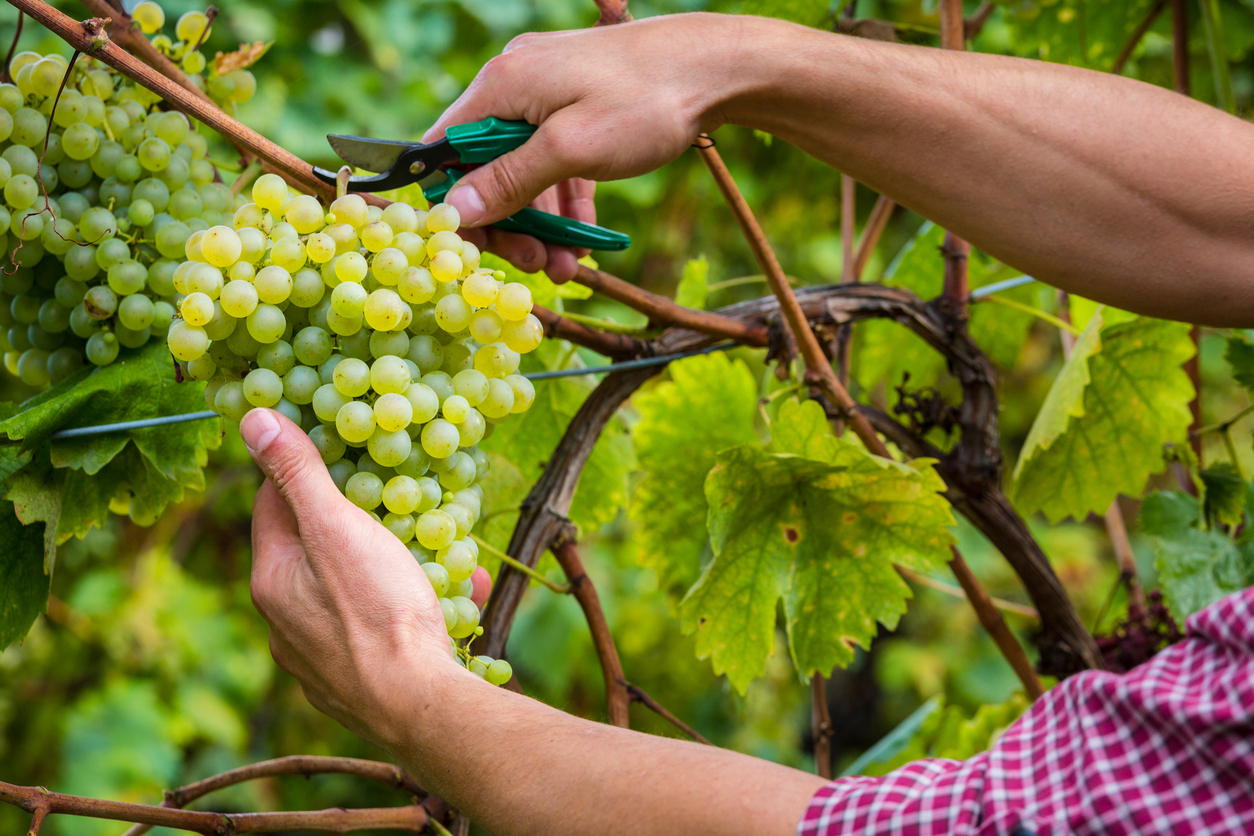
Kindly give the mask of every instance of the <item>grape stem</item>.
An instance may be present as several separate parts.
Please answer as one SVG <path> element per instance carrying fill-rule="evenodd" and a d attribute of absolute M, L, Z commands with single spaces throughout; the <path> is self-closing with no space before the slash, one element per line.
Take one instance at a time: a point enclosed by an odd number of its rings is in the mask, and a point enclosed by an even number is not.
<path fill-rule="evenodd" d="M 993 294 L 980 297 L 979 302 L 993 302 L 1031 315 L 1054 326 L 1059 329 L 1073 336 L 1079 336 L 1080 330 L 1070 323 L 1063 320 L 1042 310 L 1005 297 Z"/>
<path fill-rule="evenodd" d="M 505 564 L 543 584 L 553 591 L 562 594 L 569 594 L 572 590 L 569 584 L 559 584 L 493 546 L 482 538 L 472 533 L 470 536 L 480 547 L 499 558 Z"/>
<path fill-rule="evenodd" d="M 7 83 L 13 83 L 13 79 L 9 70 L 12 59 L 16 52 L 17 48 L 23 29 L 24 19 L 25 15 L 19 10 L 14 36 L 9 49 L 5 57 L 2 70 L 0 70 L 0 82 Z"/>

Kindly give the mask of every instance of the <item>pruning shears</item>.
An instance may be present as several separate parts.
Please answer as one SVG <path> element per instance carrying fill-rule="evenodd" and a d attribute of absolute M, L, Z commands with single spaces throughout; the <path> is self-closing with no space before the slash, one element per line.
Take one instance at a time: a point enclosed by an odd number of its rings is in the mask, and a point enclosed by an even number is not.
<path fill-rule="evenodd" d="M 491 119 L 448 127 L 444 139 L 427 144 L 343 135 L 327 135 L 328 142 L 340 158 L 352 165 L 378 174 L 368 177 L 355 176 L 349 179 L 349 190 L 370 193 L 393 189 L 417 182 L 430 203 L 439 203 L 461 175 L 477 165 L 483 164 L 519 147 L 534 134 L 536 127 L 526 122 Z M 529 208 L 524 208 L 513 215 L 490 225 L 499 229 L 525 234 L 549 243 L 601 251 L 626 249 L 631 243 L 629 235 Z M 337 173 L 316 167 L 312 170 L 318 178 L 332 185 L 336 183 Z"/>

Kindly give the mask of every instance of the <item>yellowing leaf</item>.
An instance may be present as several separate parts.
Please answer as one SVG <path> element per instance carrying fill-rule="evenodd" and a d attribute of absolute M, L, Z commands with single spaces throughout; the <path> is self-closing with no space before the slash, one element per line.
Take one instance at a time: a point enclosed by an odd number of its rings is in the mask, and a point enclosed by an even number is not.
<path fill-rule="evenodd" d="M 1057 379 L 1015 469 L 1014 498 L 1022 513 L 1041 511 L 1051 522 L 1070 516 L 1081 520 L 1090 513 L 1103 513 L 1119 493 L 1139 497 L 1149 476 L 1164 469 L 1163 444 L 1184 442 L 1191 418 L 1188 405 L 1195 391 L 1181 366 L 1194 352 L 1187 324 L 1140 318 L 1103 327 L 1100 333 L 1101 346 L 1088 355 L 1088 381 L 1077 366 L 1087 349 L 1078 346 L 1072 360 Z"/>
<path fill-rule="evenodd" d="M 670 363 L 671 378 L 636 396 L 633 401 L 641 417 L 631 430 L 639 465 L 644 474 L 636 487 L 629 514 L 638 531 L 641 561 L 656 570 L 661 586 L 686 589 L 698 578 L 708 539 L 704 524 L 707 512 L 704 483 L 718 451 L 757 439 L 753 426 L 758 388 L 746 365 L 719 352 Z"/>
<path fill-rule="evenodd" d="M 684 630 L 696 633 L 698 656 L 711 658 L 716 673 L 724 673 L 741 693 L 750 681 L 764 672 L 768 654 L 772 653 L 776 608 L 783 597 L 791 654 L 798 670 L 804 678 L 852 662 L 854 645 L 868 646 L 880 623 L 893 628 L 911 592 L 893 568 L 894 563 L 934 570 L 947 563 L 953 517 L 941 493 L 943 485 L 926 460 L 917 461 L 918 468 L 873 457 L 853 442 L 814 431 L 824 420 L 816 403 L 784 403 L 772 428 L 777 438 L 767 450 L 751 443 L 719 453 L 706 483 L 710 537 L 714 556 L 680 606 Z M 796 449 L 821 459 L 798 455 Z"/>
<path fill-rule="evenodd" d="M 273 44 L 259 41 L 249 44 L 243 44 L 235 51 L 228 53 L 217 52 L 213 60 L 214 75 L 223 76 L 233 71 L 246 68 L 258 61 Z"/>

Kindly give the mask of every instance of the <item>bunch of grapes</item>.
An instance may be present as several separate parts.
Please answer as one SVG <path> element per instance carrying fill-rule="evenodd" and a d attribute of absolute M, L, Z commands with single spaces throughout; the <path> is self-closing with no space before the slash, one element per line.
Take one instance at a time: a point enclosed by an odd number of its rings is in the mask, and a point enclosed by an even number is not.
<path fill-rule="evenodd" d="M 450 637 L 460 640 L 477 632 L 480 614 L 470 597 L 479 551 L 469 532 L 478 519 L 489 459 L 477 446 L 496 425 L 532 406 L 533 384 L 517 373 L 520 355 L 538 348 L 544 334 L 527 287 L 479 266 L 480 251 L 457 235 L 460 219 L 455 208 L 442 203 L 424 212 L 400 201 L 381 209 L 352 194 L 335 199 L 328 213 L 314 196 L 292 195 L 282 178 L 268 173 L 254 183 L 251 202 L 235 211 L 233 223 L 192 233 L 186 242 L 187 260 L 176 267 L 171 280 L 180 298 L 179 315 L 169 329 L 168 346 L 191 378 L 208 381 L 205 400 L 222 416 L 237 422 L 253 407 L 275 408 L 307 431 L 340 491 L 394 534 L 421 564 L 438 596 Z M 507 662 L 467 656 L 463 661 L 490 681 L 509 680 Z"/>
<path fill-rule="evenodd" d="M 0 345 L 6 370 L 37 389 L 61 381 L 88 362 L 100 366 L 114 362 L 122 348 L 142 347 L 152 335 L 165 336 L 174 317 L 177 299 L 172 278 L 190 234 L 228 221 L 244 201 L 225 186 L 207 157 L 208 143 L 180 112 L 159 110 L 157 96 L 89 57 L 80 57 L 71 70 L 62 56 L 23 52 L 13 57 L 9 67 L 15 83 L 0 85 L 0 253 Z M 156 4 L 145 1 L 135 11 L 145 31 L 158 31 L 164 18 Z M 178 21 L 179 37 L 199 39 L 206 16 L 191 11 Z M 256 87 L 247 71 L 236 71 L 231 101 L 244 101 Z M 201 80 L 212 91 L 219 79 Z"/>

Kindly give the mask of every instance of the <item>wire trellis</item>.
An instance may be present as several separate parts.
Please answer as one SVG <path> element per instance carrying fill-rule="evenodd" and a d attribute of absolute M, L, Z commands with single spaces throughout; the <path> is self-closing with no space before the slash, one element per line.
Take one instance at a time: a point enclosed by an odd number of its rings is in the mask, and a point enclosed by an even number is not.
<path fill-rule="evenodd" d="M 574 368 L 525 374 L 526 379 L 539 381 L 553 379 L 623 371 L 667 364 L 675 360 L 736 348 L 737 343 L 725 343 L 690 351 L 644 358 L 596 367 Z M 197 412 L 106 424 L 65 429 L 52 434 L 51 439 L 63 439 L 92 436 L 144 428 L 182 423 L 221 417 L 215 412 L 206 410 Z"/>
<path fill-rule="evenodd" d="M 675 360 L 736 348 L 737 343 L 725 343 L 690 351 L 626 361 L 597 367 L 573 368 L 525 374 L 526 379 L 534 381 L 616 372 L 667 364 Z M 53 434 L 51 439 L 62 439 L 91 436 L 220 417 L 216 412 L 206 410 L 196 412 L 107 424 L 66 429 Z M 1037 281 L 1032 277 L 1025 275 L 997 282 L 971 291 L 970 296 L 977 299 Z"/>

